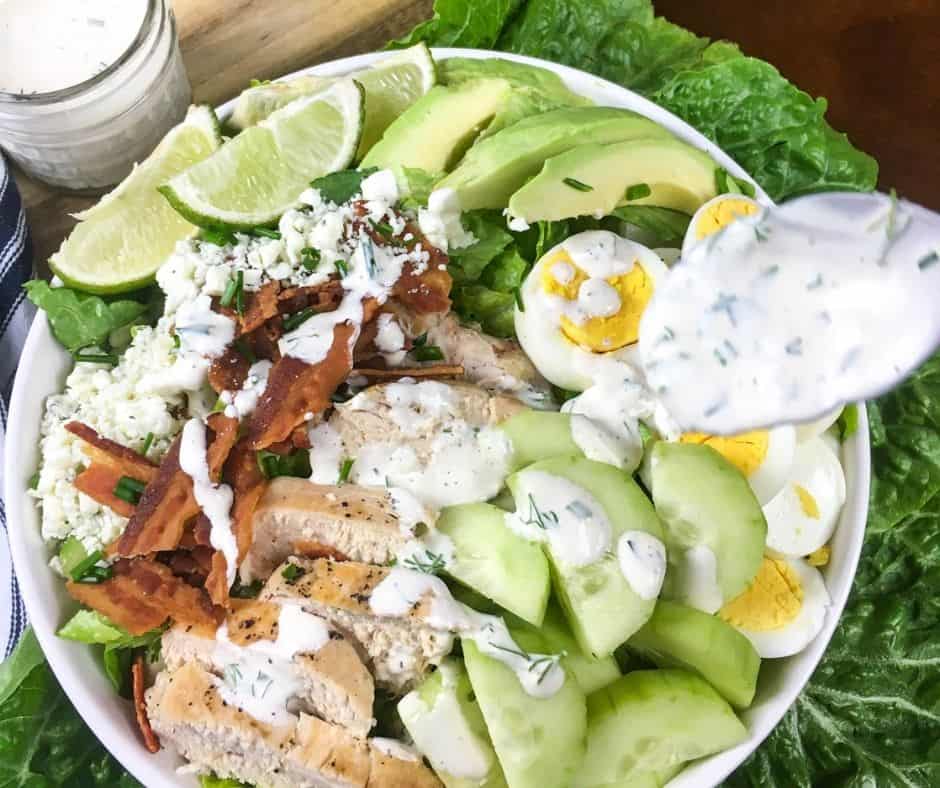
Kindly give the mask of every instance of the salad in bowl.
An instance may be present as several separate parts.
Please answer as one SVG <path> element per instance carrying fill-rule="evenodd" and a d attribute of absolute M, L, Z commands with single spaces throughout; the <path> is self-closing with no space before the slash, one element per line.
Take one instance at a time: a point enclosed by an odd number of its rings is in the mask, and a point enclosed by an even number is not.
<path fill-rule="evenodd" d="M 41 458 L 32 488 L 50 564 L 78 606 L 59 623 L 58 637 L 102 646 L 104 672 L 132 704 L 144 747 L 174 753 L 180 773 L 256 786 L 660 786 L 721 752 L 733 760 L 704 779 L 717 780 L 774 724 L 800 685 L 779 686 L 779 666 L 823 648 L 843 602 L 861 538 L 846 534 L 845 506 L 868 492 L 843 443 L 865 419 L 853 405 L 810 423 L 722 436 L 684 431 L 645 380 L 638 347 L 645 309 L 681 254 L 739 219 L 762 211 L 768 200 L 726 157 L 675 133 L 679 122 L 592 100 L 565 72 L 517 59 L 438 57 L 421 45 L 400 54 L 246 89 L 221 127 L 212 110 L 198 106 L 123 183 L 88 211 L 51 262 L 59 281 L 29 285 L 55 336 L 75 357 L 63 387 L 42 405 Z M 835 591 L 823 575 L 832 562 L 842 567 Z"/>

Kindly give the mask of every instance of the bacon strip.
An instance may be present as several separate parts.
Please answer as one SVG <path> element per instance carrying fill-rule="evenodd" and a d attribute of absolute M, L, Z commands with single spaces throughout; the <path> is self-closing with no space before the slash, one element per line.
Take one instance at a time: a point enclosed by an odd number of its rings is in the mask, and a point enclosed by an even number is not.
<path fill-rule="evenodd" d="M 124 517 L 131 517 L 136 509 L 135 505 L 114 495 L 114 491 L 121 478 L 127 474 L 106 465 L 98 463 L 93 463 L 75 478 L 73 484 L 77 489 L 97 502 L 109 507 L 118 514 Z"/>
<path fill-rule="evenodd" d="M 238 440 L 239 424 L 238 419 L 227 417 L 222 413 L 218 413 L 208 416 L 207 423 L 208 427 L 215 434 L 207 450 L 207 461 L 211 479 L 218 481 L 221 477 L 225 462 Z"/>
<path fill-rule="evenodd" d="M 227 461 L 222 478 L 233 488 L 234 500 L 231 516 L 239 552 L 239 563 L 244 558 L 251 546 L 253 539 L 252 515 L 265 489 L 267 481 L 258 466 L 255 452 L 248 438 L 243 438 L 237 443 Z"/>
<path fill-rule="evenodd" d="M 93 462 L 109 466 L 120 472 L 120 475 L 125 475 L 143 482 L 150 482 L 156 475 L 158 466 L 139 453 L 112 440 L 102 437 L 92 428 L 82 422 L 72 421 L 65 425 L 65 429 L 78 437 L 86 443 L 83 450 Z"/>
<path fill-rule="evenodd" d="M 229 596 L 229 587 L 227 575 L 227 561 L 222 551 L 215 551 L 211 558 L 211 568 L 205 582 L 205 587 L 211 601 L 216 605 L 223 606 L 227 603 Z"/>
<path fill-rule="evenodd" d="M 140 635 L 162 625 L 169 617 L 177 622 L 189 625 L 210 636 L 217 628 L 222 616 L 222 611 L 212 606 L 205 592 L 188 584 L 174 575 L 170 568 L 151 559 L 121 559 L 113 564 L 113 577 L 96 585 L 69 581 L 66 585 L 68 592 L 81 603 L 103 614 L 133 635 Z"/>
<path fill-rule="evenodd" d="M 120 538 L 108 550 L 109 554 L 126 557 L 141 556 L 156 552 L 173 550 L 178 547 L 187 521 L 199 514 L 200 509 L 195 499 L 191 478 L 180 468 L 179 459 L 181 436 L 178 436 L 162 462 L 156 478 L 146 487 L 133 515 Z"/>
<path fill-rule="evenodd" d="M 264 324 L 270 319 L 278 315 L 278 304 L 281 287 L 279 282 L 269 281 L 257 291 L 248 295 L 245 313 L 239 320 L 239 335 L 250 333 Z"/>
<path fill-rule="evenodd" d="M 135 657 L 131 670 L 132 676 L 132 685 L 135 713 L 136 719 L 147 750 L 154 755 L 161 749 L 160 741 L 152 729 L 147 713 L 144 680 L 144 657 L 140 654 Z"/>
<path fill-rule="evenodd" d="M 243 386 L 251 366 L 247 358 L 234 346 L 229 346 L 223 354 L 213 360 L 208 373 L 208 381 L 215 392 L 220 393 L 225 390 L 232 391 L 240 390 Z"/>
<path fill-rule="evenodd" d="M 352 367 L 350 343 L 355 334 L 355 327 L 342 323 L 334 328 L 332 344 L 325 358 L 317 364 L 310 364 L 290 356 L 283 356 L 271 369 L 266 387 L 252 416 L 248 431 L 249 444 L 255 449 L 263 449 L 288 438 L 296 426 L 303 422 L 307 413 L 319 414 L 329 406 L 331 394 L 347 377 Z"/>

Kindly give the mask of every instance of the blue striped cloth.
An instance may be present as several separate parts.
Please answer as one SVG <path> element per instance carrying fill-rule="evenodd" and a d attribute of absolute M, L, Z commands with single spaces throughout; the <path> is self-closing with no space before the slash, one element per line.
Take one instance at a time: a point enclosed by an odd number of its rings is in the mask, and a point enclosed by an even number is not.
<path fill-rule="evenodd" d="M 35 310 L 32 304 L 27 300 L 22 286 L 32 274 L 32 252 L 28 230 L 20 198 L 8 166 L 0 153 L 0 457 L 3 457 L 9 402 L 17 365 Z M 7 522 L 4 504 L 0 494 L 0 524 L 4 532 L 0 536 L 0 660 L 9 656 L 27 624 L 25 611 L 12 566 L 6 534 Z M 3 483 L 3 469 L 0 463 L 0 491 Z"/>

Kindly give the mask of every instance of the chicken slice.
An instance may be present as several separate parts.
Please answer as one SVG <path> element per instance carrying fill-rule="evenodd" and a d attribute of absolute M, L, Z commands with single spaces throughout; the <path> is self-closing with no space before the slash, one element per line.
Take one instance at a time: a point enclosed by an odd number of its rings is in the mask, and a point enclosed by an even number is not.
<path fill-rule="evenodd" d="M 244 583 L 267 579 L 275 568 L 292 555 L 314 558 L 326 556 L 370 563 L 387 564 L 408 539 L 408 532 L 401 527 L 388 489 L 363 487 L 349 484 L 336 486 L 315 484 L 307 480 L 281 476 L 271 481 L 253 514 L 253 542 L 240 568 L 240 575 Z"/>
<path fill-rule="evenodd" d="M 187 663 L 174 670 L 162 671 L 147 693 L 148 716 L 153 727 L 164 743 L 172 746 L 195 765 L 220 776 L 250 783 L 261 788 L 428 788 L 440 786 L 440 782 L 418 757 L 412 760 L 390 754 L 388 747 L 378 746 L 370 740 L 357 738 L 341 727 L 303 713 L 282 725 L 270 725 L 259 721 L 226 701 L 219 690 L 221 680 L 196 663 Z"/>
<path fill-rule="evenodd" d="M 273 574 L 261 592 L 259 599 L 286 604 L 298 604 L 306 611 L 322 617 L 347 637 L 357 643 L 371 665 L 376 684 L 397 693 L 403 693 L 417 684 L 433 664 L 438 664 L 453 648 L 453 636 L 449 632 L 430 626 L 425 619 L 428 614 L 426 606 L 420 604 L 401 617 L 377 616 L 370 608 L 370 598 L 373 591 L 389 574 L 390 568 L 349 561 L 292 559 Z M 295 565 L 297 569 L 283 572 L 290 565 Z"/>
<path fill-rule="evenodd" d="M 287 664 L 277 667 L 287 673 L 287 680 L 299 687 L 299 693 L 289 702 L 296 708 L 343 726 L 356 736 L 365 737 L 373 725 L 372 712 L 374 697 L 373 679 L 354 646 L 335 630 L 330 633 L 330 640 L 314 653 L 298 653 Z M 189 663 L 196 663 L 211 673 L 222 677 L 228 667 L 245 659 L 244 647 L 260 641 L 277 641 L 280 605 L 251 600 L 239 605 L 226 619 L 228 642 L 203 637 L 186 627 L 177 625 L 169 629 L 162 637 L 162 655 L 168 669 L 175 670 Z"/>

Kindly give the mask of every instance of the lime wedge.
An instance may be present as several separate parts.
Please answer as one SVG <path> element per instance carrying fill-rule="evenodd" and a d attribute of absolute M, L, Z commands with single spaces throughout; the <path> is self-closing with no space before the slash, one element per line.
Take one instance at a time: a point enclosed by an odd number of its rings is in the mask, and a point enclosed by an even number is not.
<path fill-rule="evenodd" d="M 365 125 L 356 158 L 360 159 L 379 138 L 391 122 L 418 98 L 437 83 L 436 67 L 430 52 L 425 44 L 420 44 L 387 57 L 373 67 L 345 75 L 360 83 L 365 90 Z M 235 129 L 242 130 L 260 123 L 273 113 L 297 99 L 320 91 L 340 78 L 305 75 L 286 81 L 277 81 L 247 89 L 240 94 L 229 122 Z"/>
<path fill-rule="evenodd" d="M 239 132 L 264 120 L 270 115 L 296 99 L 321 91 L 334 81 L 334 78 L 306 75 L 286 81 L 271 82 L 246 89 L 239 95 L 228 123 Z"/>
<path fill-rule="evenodd" d="M 428 92 L 437 82 L 436 67 L 430 52 L 425 44 L 421 43 L 384 59 L 372 68 L 358 73 L 355 77 L 365 89 L 366 99 L 365 125 L 356 158 L 361 159 L 365 154 L 380 138 L 388 126 L 418 98 Z"/>
<path fill-rule="evenodd" d="M 95 205 L 76 216 L 80 221 L 49 262 L 52 269 L 67 285 L 89 292 L 105 294 L 129 291 L 149 283 L 179 241 L 193 235 L 197 229 L 166 204 L 156 190 L 157 186 L 210 156 L 221 144 L 218 123 L 212 108 L 197 106 L 190 108 L 183 122 L 170 131 L 146 160 L 135 168 L 122 182 Z"/>
<path fill-rule="evenodd" d="M 363 88 L 351 79 L 342 79 L 316 94 L 296 100 L 269 116 L 265 121 L 242 132 L 222 146 L 216 153 L 168 181 L 159 189 L 174 208 L 188 220 L 203 227 L 245 230 L 273 223 L 294 204 L 312 179 L 350 166 L 363 131 Z"/>

